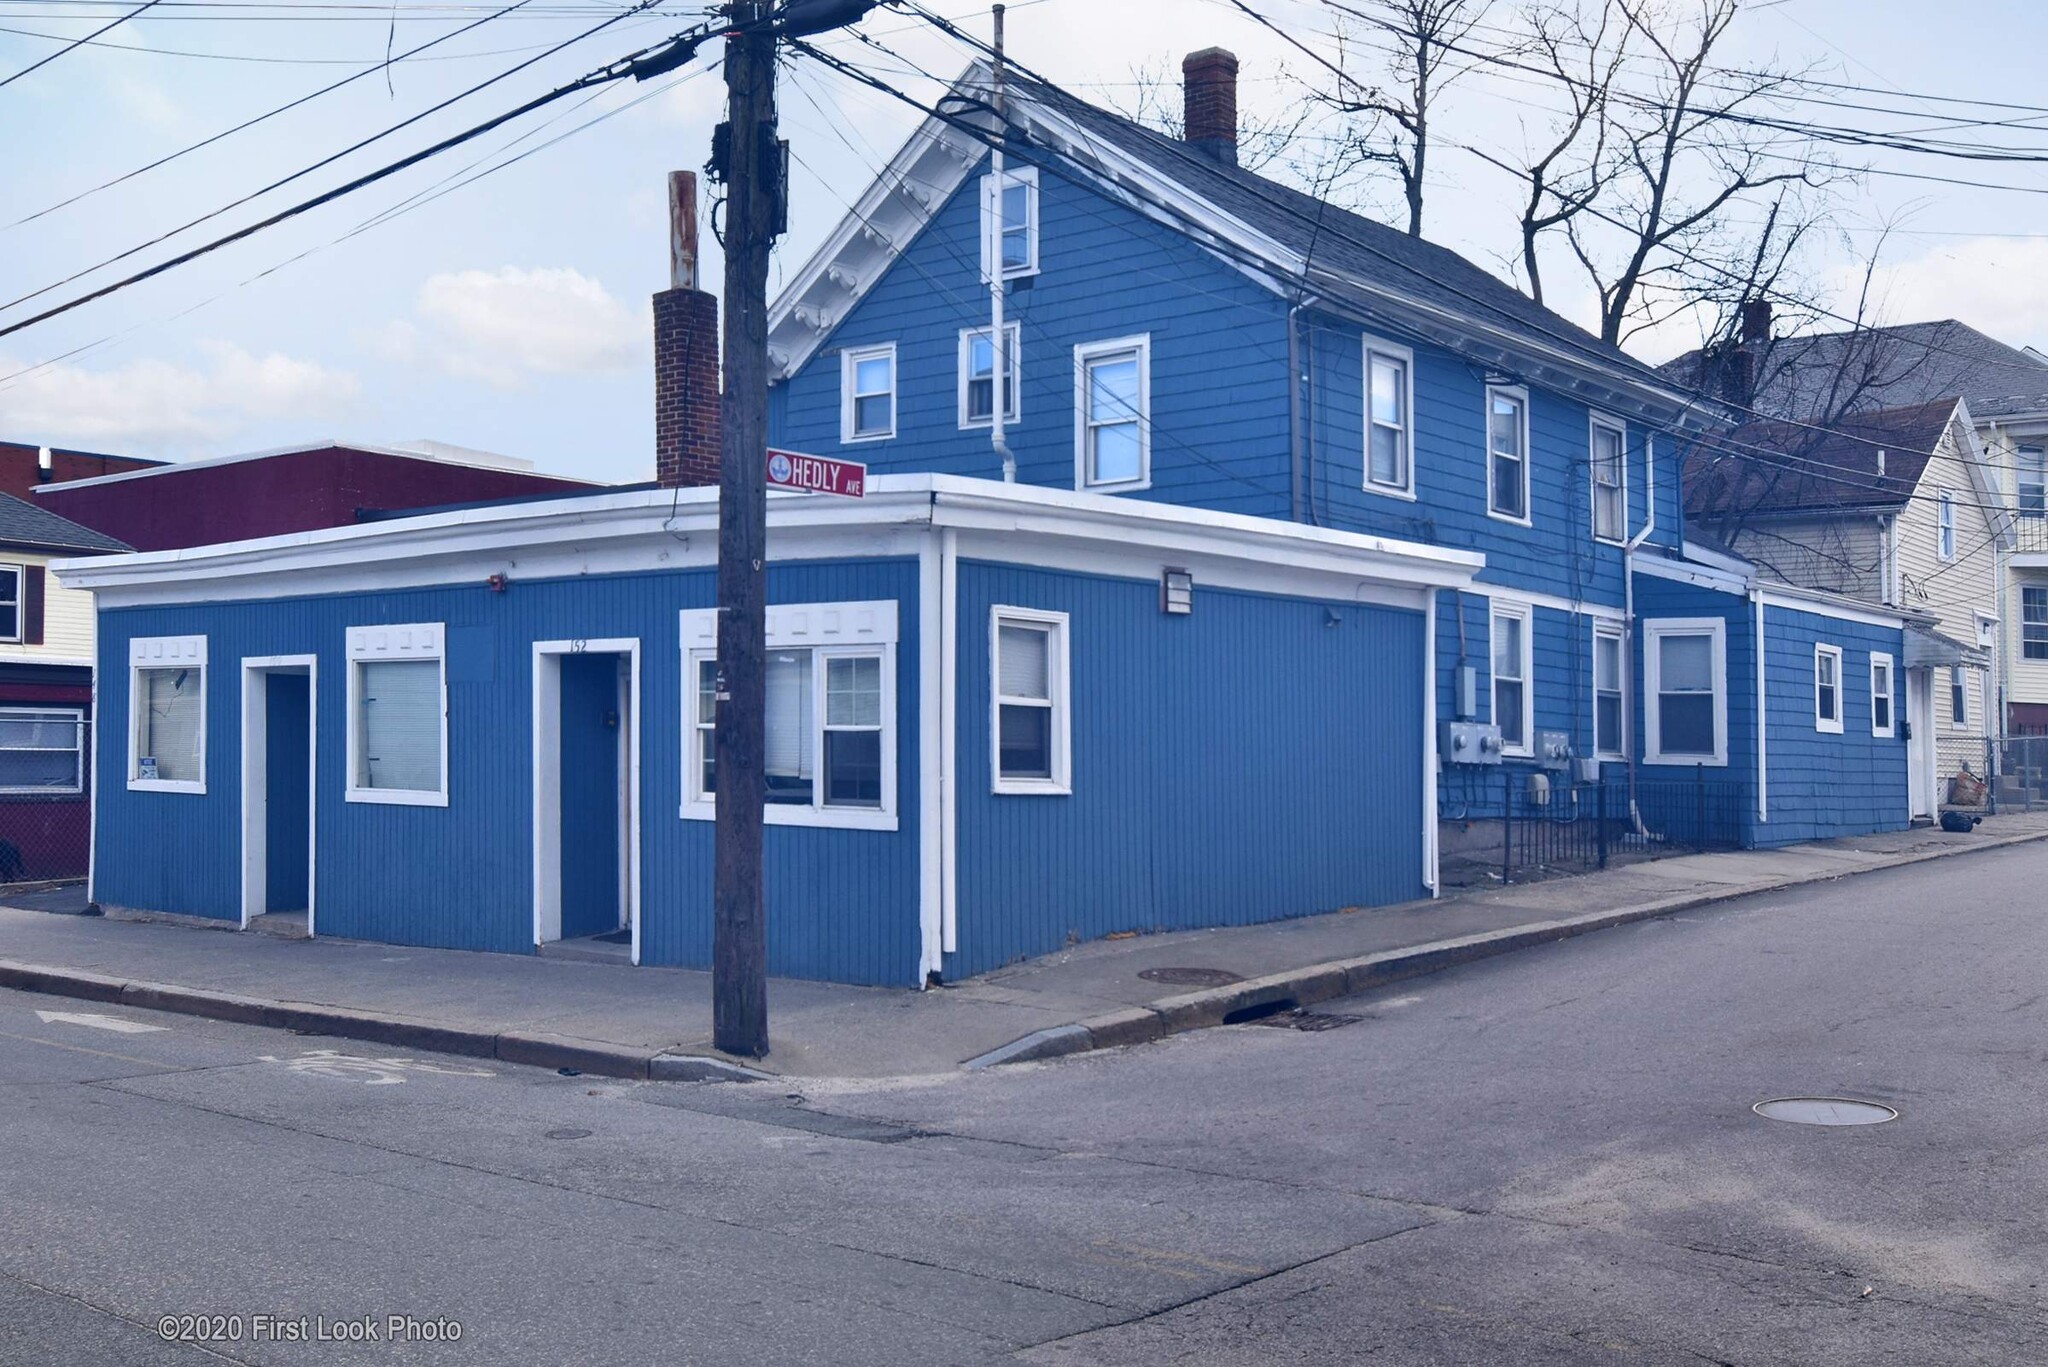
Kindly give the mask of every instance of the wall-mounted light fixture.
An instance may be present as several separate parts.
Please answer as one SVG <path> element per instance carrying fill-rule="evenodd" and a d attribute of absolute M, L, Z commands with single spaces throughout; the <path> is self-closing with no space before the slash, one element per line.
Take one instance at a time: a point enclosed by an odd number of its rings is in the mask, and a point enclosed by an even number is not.
<path fill-rule="evenodd" d="M 1161 611 L 1171 615 L 1188 615 L 1192 613 L 1193 578 L 1188 570 L 1176 568 L 1167 568 L 1162 571 L 1161 590 Z"/>

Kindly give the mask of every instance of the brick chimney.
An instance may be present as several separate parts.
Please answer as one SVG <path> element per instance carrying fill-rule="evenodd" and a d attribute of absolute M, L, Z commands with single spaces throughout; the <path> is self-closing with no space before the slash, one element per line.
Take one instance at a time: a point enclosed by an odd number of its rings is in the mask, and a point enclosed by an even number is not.
<path fill-rule="evenodd" d="M 1214 46 L 1188 55 L 1183 60 L 1184 92 L 1184 141 L 1192 148 L 1226 166 L 1237 165 L 1237 78 L 1240 64 L 1233 53 Z"/>
<path fill-rule="evenodd" d="M 1740 313 L 1741 339 L 1744 345 L 1768 343 L 1771 339 L 1772 321 L 1772 305 L 1768 298 L 1747 299 L 1741 304 Z"/>
<path fill-rule="evenodd" d="M 698 248 L 695 175 L 679 170 L 670 174 L 671 288 L 653 296 L 656 405 L 656 476 L 661 487 L 693 487 L 719 482 L 721 447 L 719 362 L 719 311 L 716 297 L 698 287 Z"/>

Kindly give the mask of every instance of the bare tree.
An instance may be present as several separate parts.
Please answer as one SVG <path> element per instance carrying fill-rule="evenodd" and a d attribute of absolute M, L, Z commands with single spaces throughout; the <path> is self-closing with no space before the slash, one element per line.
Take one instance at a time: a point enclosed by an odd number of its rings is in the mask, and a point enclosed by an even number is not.
<path fill-rule="evenodd" d="M 1553 215 L 1560 206 L 1567 210 L 1557 224 L 1599 299 L 1599 335 L 1613 345 L 1697 305 L 1702 284 L 1738 275 L 1755 250 L 1730 211 L 1776 198 L 1781 219 L 1801 202 L 1778 193 L 1780 187 L 1821 190 L 1847 174 L 1807 146 L 1779 152 L 1757 127 L 1780 112 L 1779 101 L 1798 86 L 1799 73 L 1722 68 L 1715 61 L 1742 10 L 1742 0 L 1613 0 L 1635 54 L 1651 67 L 1650 90 L 1623 94 L 1610 84 L 1598 105 L 1608 129 L 1597 191 L 1568 202 L 1550 194 Z"/>
<path fill-rule="evenodd" d="M 1609 101 L 1629 55 L 1630 26 L 1620 15 L 1615 0 L 1599 0 L 1591 18 L 1582 6 L 1560 5 L 1533 9 L 1524 13 L 1530 63 L 1553 78 L 1566 103 L 1544 141 L 1515 169 L 1528 184 L 1520 215 L 1520 267 L 1531 296 L 1539 305 L 1545 301 L 1539 244 L 1544 237 L 1595 206 L 1608 184 Z"/>
<path fill-rule="evenodd" d="M 1323 163 L 1304 152 L 1305 132 L 1316 111 L 1303 102 L 1292 102 L 1276 112 L 1241 105 L 1236 160 L 1240 168 L 1305 183 L 1311 176 L 1311 169 Z M 1111 107 L 1129 119 L 1179 141 L 1185 135 L 1181 76 L 1165 62 L 1154 60 L 1132 67 L 1128 95 L 1108 100 Z M 1283 67 L 1277 77 L 1283 84 L 1291 81 Z"/>

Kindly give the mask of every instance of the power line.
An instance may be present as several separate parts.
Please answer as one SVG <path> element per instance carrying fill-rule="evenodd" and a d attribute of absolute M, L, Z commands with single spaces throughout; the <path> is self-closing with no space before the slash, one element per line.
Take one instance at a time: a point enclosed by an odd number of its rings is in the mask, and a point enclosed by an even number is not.
<path fill-rule="evenodd" d="M 198 151 L 343 88 L 397 62 L 407 60 L 486 24 L 519 11 L 533 0 L 516 1 L 446 34 L 419 45 L 384 62 L 370 66 L 312 92 L 154 160 L 7 224 L 0 231 L 21 226 Z"/>
<path fill-rule="evenodd" d="M 162 0 L 145 0 L 142 4 L 115 18 L 84 37 L 71 42 L 20 70 L 0 80 L 0 88 L 10 85 L 91 41 L 162 3 Z"/>

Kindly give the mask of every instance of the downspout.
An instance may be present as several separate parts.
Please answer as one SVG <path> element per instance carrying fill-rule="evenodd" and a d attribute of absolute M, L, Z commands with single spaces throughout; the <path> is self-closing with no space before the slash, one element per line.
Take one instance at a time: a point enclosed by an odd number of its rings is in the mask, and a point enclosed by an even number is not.
<path fill-rule="evenodd" d="M 1297 317 L 1305 305 L 1297 302 L 1286 314 L 1288 398 L 1290 454 L 1290 520 L 1297 523 L 1304 522 L 1303 490 L 1304 470 L 1301 401 L 1301 375 Z"/>
<path fill-rule="evenodd" d="M 992 141 L 991 158 L 992 190 L 986 228 L 990 294 L 992 361 L 991 392 L 991 423 L 992 447 L 1001 460 L 1004 483 L 1016 482 L 1016 460 L 1006 438 L 1005 413 L 1008 396 L 1009 362 L 1005 322 L 1006 282 L 1003 259 L 1003 210 L 1006 170 L 1004 147 L 1007 131 L 1004 61 L 1004 5 L 993 5 L 993 104 L 999 120 L 998 136 Z"/>
<path fill-rule="evenodd" d="M 1757 816 L 1760 824 L 1768 823 L 1767 766 L 1767 728 L 1768 698 L 1766 690 L 1765 609 L 1761 584 L 1752 584 L 1751 593 L 1754 610 L 1754 639 L 1756 686 L 1756 712 Z M 1846 681 L 1838 680 L 1838 697 L 1846 693 Z M 1838 715 L 1847 710 L 1837 702 Z"/>
<path fill-rule="evenodd" d="M 1645 438 L 1646 476 L 1646 520 L 1641 530 L 1624 544 L 1625 609 L 1624 628 L 1624 659 L 1630 673 L 1629 700 L 1629 720 L 1632 733 L 1637 689 L 1635 662 L 1637 640 L 1636 619 L 1633 604 L 1633 558 L 1636 551 L 1656 529 L 1655 436 L 1648 433 Z M 1631 734 L 1625 747 L 1630 821 L 1637 834 L 1648 835 L 1639 812 L 1638 798 L 1637 737 Z"/>

